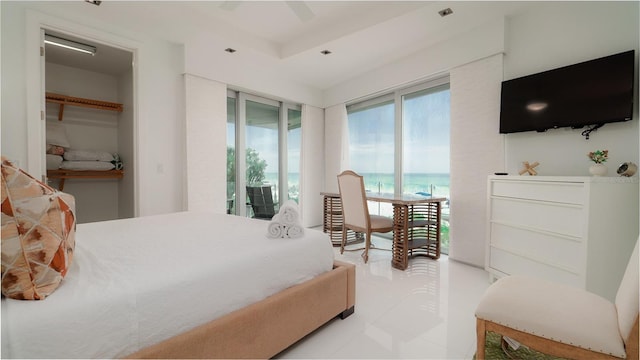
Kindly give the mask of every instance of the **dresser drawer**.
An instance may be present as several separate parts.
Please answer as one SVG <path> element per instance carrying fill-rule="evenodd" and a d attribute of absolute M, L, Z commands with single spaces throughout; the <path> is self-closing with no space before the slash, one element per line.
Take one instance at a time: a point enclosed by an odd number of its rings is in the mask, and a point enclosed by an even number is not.
<path fill-rule="evenodd" d="M 581 239 L 574 239 L 555 236 L 551 234 L 538 232 L 497 223 L 490 223 L 491 239 L 491 247 L 499 249 L 544 263 L 576 273 L 580 273 L 586 264 L 585 251 L 585 246 Z"/>
<path fill-rule="evenodd" d="M 551 232 L 581 239 L 584 235 L 585 227 L 584 221 L 585 217 L 583 207 L 576 205 L 560 205 L 553 203 L 548 203 L 506 198 L 491 198 L 492 205 L 490 212 L 490 221 L 541 231 Z"/>
<path fill-rule="evenodd" d="M 585 197 L 585 188 L 584 183 L 578 182 L 552 182 L 530 181 L 505 181 L 495 180 L 492 186 L 492 195 L 497 196 L 546 201 L 559 203 L 578 204 L 583 204 Z"/>
<path fill-rule="evenodd" d="M 585 288 L 585 281 L 583 277 L 575 273 L 570 272 L 560 268 L 555 267 L 513 254 L 500 249 L 490 248 L 490 254 L 491 260 L 488 271 L 495 273 L 494 269 L 501 273 L 507 275 L 522 275 L 533 276 L 581 288 Z"/>

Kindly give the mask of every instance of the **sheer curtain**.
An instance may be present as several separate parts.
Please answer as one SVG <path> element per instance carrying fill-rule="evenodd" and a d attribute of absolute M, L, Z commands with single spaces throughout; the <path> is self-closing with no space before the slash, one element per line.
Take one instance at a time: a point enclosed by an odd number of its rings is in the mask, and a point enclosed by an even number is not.
<path fill-rule="evenodd" d="M 322 224 L 323 216 L 322 209 L 323 211 L 322 198 L 319 193 L 323 190 L 324 183 L 324 179 L 323 175 L 325 163 L 324 142 L 323 134 L 325 130 L 324 114 L 323 109 L 304 104 L 302 105 L 301 120 L 302 137 L 301 141 L 300 168 L 300 193 L 299 204 L 302 215 L 302 225 L 306 227 L 318 226 Z"/>
<path fill-rule="evenodd" d="M 344 170 L 348 169 L 350 165 L 349 160 L 349 152 L 348 143 L 349 137 L 346 105 L 343 103 L 325 109 L 325 139 L 324 143 L 325 153 L 325 184 L 324 189 L 329 192 L 338 192 L 337 175 Z"/>
<path fill-rule="evenodd" d="M 500 96 L 503 67 L 503 54 L 499 54 L 452 69 L 450 73 L 451 105 L 451 125 L 450 144 L 451 148 L 450 191 L 451 196 L 450 207 L 450 258 L 481 267 L 484 267 L 486 227 L 487 176 L 504 169 L 504 144 L 503 135 L 499 134 Z"/>
<path fill-rule="evenodd" d="M 211 211 L 222 214 L 226 213 L 226 173 L 218 169 L 226 169 L 226 102 L 227 94 L 226 85 L 215 81 L 196 76 L 184 74 L 185 92 L 185 199 L 184 209 L 188 210 L 203 211 Z"/>

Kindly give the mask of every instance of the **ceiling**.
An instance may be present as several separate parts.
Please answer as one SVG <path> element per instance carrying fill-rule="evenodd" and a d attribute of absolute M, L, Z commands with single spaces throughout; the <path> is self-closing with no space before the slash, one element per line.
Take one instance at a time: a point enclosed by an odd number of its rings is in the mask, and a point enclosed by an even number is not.
<path fill-rule="evenodd" d="M 97 22 L 130 31 L 144 33 L 180 44 L 188 44 L 196 39 L 205 39 L 210 51 L 219 51 L 226 56 L 235 56 L 239 61 L 247 58 L 264 63 L 287 79 L 318 89 L 327 89 L 346 80 L 403 58 L 430 46 L 489 22 L 525 11 L 540 3 L 519 1 L 470 2 L 414 1 L 154 1 L 107 1 L 97 6 L 82 1 L 64 2 L 43 2 L 38 5 L 63 17 L 81 18 L 90 23 Z M 131 67 L 131 60 L 124 51 L 93 43 L 99 48 L 95 57 L 79 54 L 70 65 L 115 75 Z M 46 60 L 64 64 L 66 56 L 52 50 Z M 448 7 L 454 12 L 443 18 L 438 12 Z M 234 53 L 223 53 L 226 48 L 236 49 Z M 322 50 L 329 50 L 331 54 L 323 55 Z"/>

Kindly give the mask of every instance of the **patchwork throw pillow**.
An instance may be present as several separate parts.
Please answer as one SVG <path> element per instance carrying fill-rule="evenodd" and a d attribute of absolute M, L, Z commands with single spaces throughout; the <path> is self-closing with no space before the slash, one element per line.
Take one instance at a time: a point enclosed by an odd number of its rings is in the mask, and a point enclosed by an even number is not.
<path fill-rule="evenodd" d="M 15 299 L 40 300 L 51 294 L 59 285 L 71 264 L 75 245 L 75 201 L 73 196 L 60 192 L 37 180 L 18 168 L 2 156 L 1 175 L 1 285 L 3 295 Z"/>

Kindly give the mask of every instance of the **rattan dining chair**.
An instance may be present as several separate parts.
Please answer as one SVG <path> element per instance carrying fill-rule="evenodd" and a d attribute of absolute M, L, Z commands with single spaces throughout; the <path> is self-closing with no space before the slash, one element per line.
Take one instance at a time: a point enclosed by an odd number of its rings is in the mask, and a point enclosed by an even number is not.
<path fill-rule="evenodd" d="M 517 276 L 507 276 L 497 281 L 489 287 L 476 309 L 477 327 L 477 346 L 476 359 L 481 360 L 485 358 L 485 333 L 490 331 L 506 336 L 542 353 L 570 359 L 639 359 L 639 332 L 638 328 L 639 300 L 638 244 L 637 242 L 613 302 L 583 289 L 531 277 Z M 597 271 L 607 271 L 603 268 Z"/>
<path fill-rule="evenodd" d="M 368 208 L 363 177 L 350 170 L 346 170 L 337 176 L 341 200 L 343 219 L 343 223 L 341 247 L 341 254 L 343 254 L 347 236 L 347 230 L 349 230 L 366 234 L 364 251 L 362 255 L 365 263 L 368 261 L 368 252 L 371 245 L 371 234 L 374 232 L 385 233 L 393 230 L 393 220 L 387 217 L 376 215 L 370 215 Z"/>

